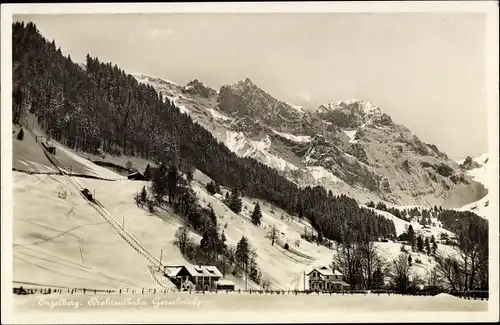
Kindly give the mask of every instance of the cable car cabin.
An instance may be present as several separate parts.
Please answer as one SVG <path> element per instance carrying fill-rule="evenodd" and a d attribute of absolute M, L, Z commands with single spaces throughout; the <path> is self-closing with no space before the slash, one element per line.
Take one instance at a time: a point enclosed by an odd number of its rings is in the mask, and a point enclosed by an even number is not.
<path fill-rule="evenodd" d="M 93 197 L 91 192 L 87 189 L 86 188 L 81 191 L 84 196 L 90 201 L 93 201 Z"/>
<path fill-rule="evenodd" d="M 51 146 L 49 147 L 48 148 L 48 152 L 53 155 L 56 155 L 56 148 L 52 146 Z"/>

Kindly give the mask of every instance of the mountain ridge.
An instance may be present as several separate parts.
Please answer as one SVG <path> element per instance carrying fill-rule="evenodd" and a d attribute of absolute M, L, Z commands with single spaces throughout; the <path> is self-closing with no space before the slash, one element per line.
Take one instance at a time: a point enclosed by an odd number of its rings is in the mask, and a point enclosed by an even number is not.
<path fill-rule="evenodd" d="M 309 110 L 277 99 L 259 87 L 248 77 L 221 87 L 218 93 L 213 92 L 201 102 L 195 95 L 177 103 L 186 109 L 187 113 L 236 153 L 242 156 L 250 156 L 280 171 L 289 179 L 302 186 L 322 184 L 338 193 L 348 193 L 360 201 L 370 198 L 377 198 L 388 203 L 433 205 L 445 203 L 455 187 L 467 186 L 470 181 L 448 156 L 432 144 L 424 143 L 405 126 L 394 123 L 391 117 L 380 108 L 368 101 L 357 99 L 332 101 L 319 106 L 316 110 Z M 460 206 L 467 202 L 450 202 L 450 206 Z M 161 91 L 162 87 L 149 81 L 154 88 Z M 322 173 L 313 173 L 319 168 L 323 168 Z"/>

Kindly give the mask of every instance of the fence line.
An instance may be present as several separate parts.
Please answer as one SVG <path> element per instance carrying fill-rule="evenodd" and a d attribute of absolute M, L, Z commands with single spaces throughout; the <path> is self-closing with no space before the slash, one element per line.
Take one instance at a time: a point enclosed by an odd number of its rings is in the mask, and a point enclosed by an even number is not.
<path fill-rule="evenodd" d="M 440 293 L 447 293 L 451 295 L 469 300 L 489 300 L 489 291 L 482 290 L 462 291 L 427 291 L 423 290 L 418 292 L 408 293 L 404 294 L 389 290 L 371 290 L 373 291 L 359 290 L 331 291 L 289 290 L 259 290 L 255 289 L 243 290 L 239 289 L 235 290 L 217 289 L 212 290 L 190 290 L 185 292 L 191 294 L 221 293 L 222 294 L 231 292 L 239 294 L 294 295 L 363 295 L 371 294 L 384 295 L 419 296 L 434 296 Z M 52 288 L 48 287 L 42 288 L 33 288 L 13 287 L 13 294 L 60 294 L 64 293 L 71 294 L 126 294 L 165 294 L 175 292 L 183 292 L 179 289 L 165 288 L 135 288 L 109 289 L 69 288 Z"/>

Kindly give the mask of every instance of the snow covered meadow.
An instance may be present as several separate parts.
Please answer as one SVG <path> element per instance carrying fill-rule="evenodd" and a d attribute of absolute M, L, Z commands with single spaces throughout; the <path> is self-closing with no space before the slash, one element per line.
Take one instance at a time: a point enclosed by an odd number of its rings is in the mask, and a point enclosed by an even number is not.
<path fill-rule="evenodd" d="M 433 296 L 407 296 L 383 294 L 379 295 L 373 294 L 362 295 L 340 294 L 299 294 L 287 293 L 283 294 L 223 292 L 201 294 L 177 293 L 171 293 L 154 295 L 149 293 L 143 294 L 81 294 L 77 295 L 59 294 L 44 296 L 31 295 L 18 297 L 15 302 L 15 310 L 29 312 L 52 311 L 56 312 L 67 311 L 92 311 L 101 310 L 115 311 L 119 310 L 128 311 L 138 307 L 150 311 L 182 310 L 213 311 L 227 312 L 236 311 L 251 311 L 258 310 L 262 312 L 274 311 L 311 312 L 381 312 L 396 311 L 400 312 L 461 311 L 472 311 L 479 312 L 488 310 L 488 302 L 479 300 L 468 300 L 444 294 Z"/>

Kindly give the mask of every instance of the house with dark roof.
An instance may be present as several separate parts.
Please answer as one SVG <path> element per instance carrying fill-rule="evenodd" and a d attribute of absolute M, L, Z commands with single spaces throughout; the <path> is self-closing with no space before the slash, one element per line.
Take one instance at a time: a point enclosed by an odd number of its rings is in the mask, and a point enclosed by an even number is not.
<path fill-rule="evenodd" d="M 127 178 L 130 180 L 134 180 L 145 181 L 146 179 L 143 173 L 136 171 L 138 172 L 134 172 L 128 175 Z"/>
<path fill-rule="evenodd" d="M 208 290 L 216 290 L 218 281 L 223 277 L 222 273 L 214 266 L 200 265 L 183 265 L 181 266 L 165 266 L 164 273 L 169 278 L 182 289 Z"/>
<path fill-rule="evenodd" d="M 309 290 L 316 291 L 341 291 L 346 289 L 350 286 L 343 279 L 343 274 L 337 270 L 333 269 L 329 269 L 324 266 L 323 267 L 314 269 L 307 274 L 308 280 Z"/>

